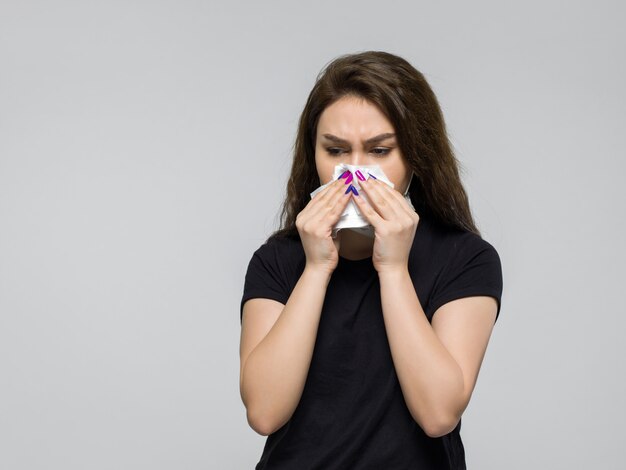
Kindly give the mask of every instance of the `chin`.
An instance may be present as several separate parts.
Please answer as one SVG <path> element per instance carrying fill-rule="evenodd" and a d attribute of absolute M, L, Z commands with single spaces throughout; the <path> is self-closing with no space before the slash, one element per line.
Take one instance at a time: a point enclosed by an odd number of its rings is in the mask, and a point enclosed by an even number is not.
<path fill-rule="evenodd" d="M 344 233 L 344 235 L 347 234 L 351 237 L 357 238 L 358 239 L 371 240 L 371 238 L 366 235 L 347 229 L 339 230 L 339 234 Z"/>

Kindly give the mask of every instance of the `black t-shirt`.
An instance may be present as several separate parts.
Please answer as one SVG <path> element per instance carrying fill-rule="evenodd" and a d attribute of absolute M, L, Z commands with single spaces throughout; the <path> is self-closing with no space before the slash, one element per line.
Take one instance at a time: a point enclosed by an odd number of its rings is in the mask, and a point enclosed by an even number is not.
<path fill-rule="evenodd" d="M 341 257 L 328 285 L 323 305 L 313 354 L 302 396 L 290 420 L 267 438 L 261 458 L 255 468 L 299 470 L 315 469 L 336 470 L 384 469 L 389 470 L 418 469 L 422 470 L 465 469 L 465 453 L 460 434 L 461 421 L 450 434 L 436 438 L 428 437 L 412 417 L 405 403 L 393 363 L 383 318 L 379 278 L 370 258 L 351 260 Z M 499 315 L 502 289 L 502 273 L 499 255 L 492 245 L 471 232 L 445 228 L 421 216 L 408 260 L 409 273 L 422 307 L 429 321 L 440 306 L 454 299 L 478 295 L 493 296 L 498 302 L 496 321 Z M 240 309 L 241 322 L 245 300 L 258 297 L 273 299 L 285 304 L 305 267 L 306 259 L 300 239 L 272 238 L 254 252 L 248 267 Z"/>

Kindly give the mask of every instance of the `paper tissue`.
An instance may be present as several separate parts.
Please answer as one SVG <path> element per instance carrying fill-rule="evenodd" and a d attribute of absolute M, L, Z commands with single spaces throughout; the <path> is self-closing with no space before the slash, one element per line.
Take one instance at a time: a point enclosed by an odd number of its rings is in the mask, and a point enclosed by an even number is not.
<path fill-rule="evenodd" d="M 333 178 L 330 182 L 323 185 L 318 188 L 310 194 L 311 198 L 337 179 L 342 174 L 347 170 L 353 174 L 353 179 L 351 183 L 359 192 L 359 197 L 363 197 L 369 204 L 369 201 L 359 185 L 359 180 L 355 175 L 356 169 L 360 170 L 364 177 L 368 179 L 368 173 L 372 175 L 376 178 L 394 188 L 394 184 L 389 180 L 382 170 L 379 165 L 361 165 L 357 166 L 348 164 L 339 164 L 335 166 Z M 348 229 L 374 239 L 374 229 L 361 214 L 355 202 L 350 200 L 347 205 L 339 220 L 332 229 L 332 238 L 336 238 L 338 231 L 342 229 Z M 411 208 L 415 209 L 410 199 L 408 192 L 413 175 L 412 172 L 410 181 L 404 196 Z"/>

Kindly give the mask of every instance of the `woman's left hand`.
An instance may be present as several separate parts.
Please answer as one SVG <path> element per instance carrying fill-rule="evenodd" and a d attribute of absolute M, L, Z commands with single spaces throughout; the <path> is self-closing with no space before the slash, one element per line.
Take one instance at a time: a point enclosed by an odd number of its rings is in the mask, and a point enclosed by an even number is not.
<path fill-rule="evenodd" d="M 371 177 L 366 180 L 358 182 L 370 202 L 365 201 L 361 195 L 357 196 L 353 193 L 352 197 L 363 217 L 374 227 L 375 237 L 372 257 L 373 265 L 379 274 L 384 271 L 389 271 L 407 269 L 409 255 L 419 221 L 419 216 L 409 205 L 402 195 L 396 190 L 380 180 Z"/>

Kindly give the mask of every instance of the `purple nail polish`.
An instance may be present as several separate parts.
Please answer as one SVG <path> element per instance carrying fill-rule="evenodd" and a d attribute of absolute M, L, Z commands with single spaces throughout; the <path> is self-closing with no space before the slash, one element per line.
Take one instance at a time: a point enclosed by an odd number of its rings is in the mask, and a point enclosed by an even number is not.
<path fill-rule="evenodd" d="M 359 194 L 356 188 L 352 185 L 350 185 L 350 187 L 353 193 L 357 196 L 359 195 Z"/>
<path fill-rule="evenodd" d="M 359 171 L 361 170 L 357 170 L 355 173 L 358 179 L 362 181 L 366 180 L 365 179 L 361 172 Z"/>
<path fill-rule="evenodd" d="M 377 179 L 375 176 L 369 173 L 368 172 L 368 176 L 372 178 Z"/>
<path fill-rule="evenodd" d="M 345 194 L 346 194 L 352 191 L 353 187 L 351 184 L 350 185 L 346 190 L 344 193 Z"/>
<path fill-rule="evenodd" d="M 353 179 L 353 177 L 352 173 L 349 173 L 345 181 L 345 184 L 349 184 Z"/>

